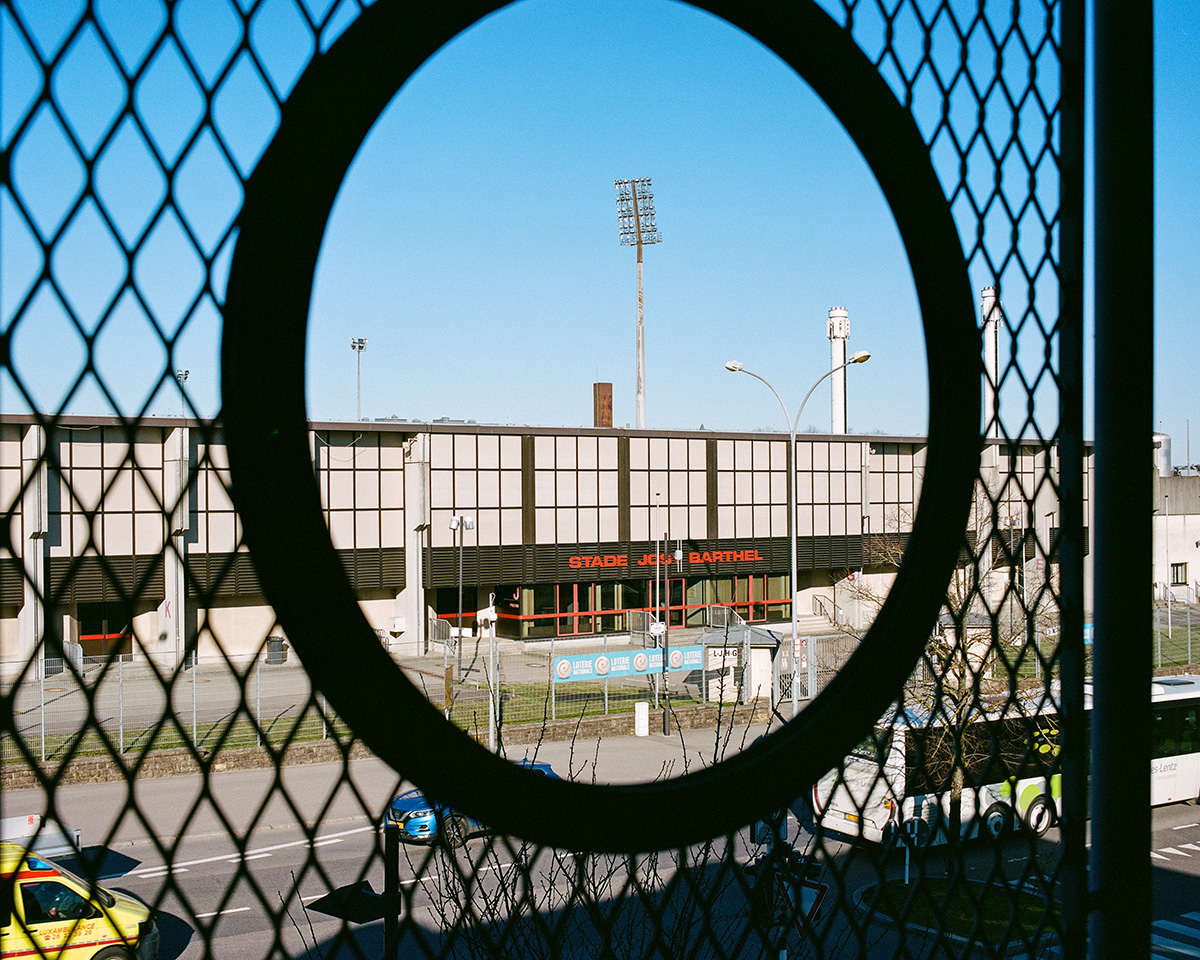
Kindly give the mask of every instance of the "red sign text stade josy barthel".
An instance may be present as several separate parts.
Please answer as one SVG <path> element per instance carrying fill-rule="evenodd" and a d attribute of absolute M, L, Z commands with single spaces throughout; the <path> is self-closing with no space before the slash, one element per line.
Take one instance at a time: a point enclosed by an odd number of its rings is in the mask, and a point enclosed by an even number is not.
<path fill-rule="evenodd" d="M 632 562 L 627 555 L 596 555 L 572 556 L 567 561 L 571 569 L 580 569 L 602 567 L 654 566 L 655 564 L 670 565 L 676 562 L 674 553 L 654 554 L 649 552 Z M 686 553 L 678 565 L 705 565 L 729 563 L 762 562 L 764 559 L 756 548 L 745 550 L 736 550 L 693 552 Z"/>

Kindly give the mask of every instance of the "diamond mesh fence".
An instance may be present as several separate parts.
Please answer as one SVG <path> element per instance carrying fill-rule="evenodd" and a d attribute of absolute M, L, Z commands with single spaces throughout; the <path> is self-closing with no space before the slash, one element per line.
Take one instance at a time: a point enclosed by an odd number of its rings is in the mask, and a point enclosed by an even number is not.
<path fill-rule="evenodd" d="M 3 76 L 0 317 L 3 339 L 0 505 L 5 509 L 2 762 L 4 835 L 44 851 L 81 820 L 90 831 L 62 863 L 79 877 L 76 913 L 39 919 L 32 882 L 59 882 L 4 860 L 4 942 L 49 957 L 67 939 L 108 931 L 108 956 L 221 957 L 890 957 L 1054 955 L 1064 937 L 1059 731 L 1062 610 L 1084 600 L 1063 595 L 1059 570 L 1064 510 L 1087 510 L 1083 464 L 1063 459 L 1059 408 L 1063 248 L 1063 3 L 991 4 L 921 0 L 828 0 L 822 6 L 913 119 L 957 231 L 971 287 L 983 291 L 984 444 L 958 557 L 916 670 L 869 733 L 820 781 L 797 783 L 787 808 L 731 833 L 714 807 L 709 840 L 656 851 L 601 852 L 521 841 L 418 794 L 365 743 L 284 639 L 275 618 L 228 599 L 259 593 L 224 450 L 226 423 L 201 416 L 177 358 L 220 326 L 247 187 L 305 73 L 367 14 L 356 3 L 277 0 L 51 4 L 5 0 L 0 6 Z M 571 685 L 555 681 L 556 655 L 504 639 L 494 664 L 482 632 L 468 643 L 465 670 L 450 647 L 388 652 L 435 707 L 481 742 L 497 739 L 509 756 L 548 761 L 557 777 L 592 784 L 664 781 L 714 766 L 783 727 L 792 677 L 776 675 L 775 699 L 748 696 L 749 640 L 723 685 L 703 672 L 659 690 L 650 674 Z M 839 598 L 857 614 L 812 643 L 815 690 L 825 689 L 885 608 L 891 578 L 858 577 Z M 894 574 L 916 521 L 911 510 L 893 517 L 896 536 L 862 536 L 862 568 Z M 638 702 L 668 713 L 671 736 L 652 743 L 627 736 Z M 773 44 L 774 9 L 713 9 Z M 640 647 L 625 637 L 570 647 L 570 655 L 605 658 Z M 381 549 L 369 598 L 394 596 L 398 575 Z M 157 917 L 132 923 L 101 886 L 133 894 Z M 423 731 L 399 711 L 384 721 L 395 742 L 419 741 Z M 179 419 L 147 421 L 165 396 L 181 405 Z M 1191 661 L 1189 619 L 1183 649 L 1173 637 L 1166 657 Z M 571 821 L 572 809 L 544 809 L 546 821 Z M 630 816 L 614 798 L 608 819 Z"/>

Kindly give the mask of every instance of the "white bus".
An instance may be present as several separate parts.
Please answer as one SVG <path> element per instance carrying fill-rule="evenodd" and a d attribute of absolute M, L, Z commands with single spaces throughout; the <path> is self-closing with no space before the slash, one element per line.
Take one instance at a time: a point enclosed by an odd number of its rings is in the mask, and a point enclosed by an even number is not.
<path fill-rule="evenodd" d="M 982 719 L 970 725 L 958 745 L 953 744 L 946 726 L 924 722 L 910 711 L 896 714 L 813 788 L 813 814 L 823 828 L 889 845 L 907 834 L 920 844 L 945 842 L 949 806 L 949 777 L 956 745 L 964 766 L 961 806 L 962 835 L 1002 835 L 1018 823 L 1038 837 L 1056 823 L 1061 811 L 1061 779 L 1054 762 L 1058 752 L 1058 716 L 1046 710 L 1032 716 L 1004 716 Z M 1152 729 L 1151 804 L 1200 800 L 1200 676 L 1158 677 L 1152 684 L 1153 722 Z M 1085 707 L 1091 707 L 1091 683 L 1086 686 Z"/>

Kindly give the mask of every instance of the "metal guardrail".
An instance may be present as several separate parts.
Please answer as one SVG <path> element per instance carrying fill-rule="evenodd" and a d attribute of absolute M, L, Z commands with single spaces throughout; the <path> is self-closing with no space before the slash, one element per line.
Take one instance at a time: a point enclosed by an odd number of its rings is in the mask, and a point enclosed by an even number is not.
<path fill-rule="evenodd" d="M 812 611 L 814 615 L 822 616 L 832 624 L 837 625 L 843 623 L 840 606 L 824 596 L 818 594 L 813 596 L 813 607 Z"/>
<path fill-rule="evenodd" d="M 743 625 L 747 622 L 732 606 L 723 604 L 713 604 L 706 607 L 706 624 L 709 628 L 720 629 L 729 626 L 738 626 Z"/>

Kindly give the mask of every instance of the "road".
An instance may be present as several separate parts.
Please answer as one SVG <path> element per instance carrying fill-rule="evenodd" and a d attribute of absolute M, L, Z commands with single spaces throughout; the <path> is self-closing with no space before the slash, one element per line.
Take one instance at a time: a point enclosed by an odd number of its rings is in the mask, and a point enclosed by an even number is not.
<path fill-rule="evenodd" d="M 130 892 L 159 909 L 163 960 L 189 960 L 205 956 L 207 940 L 215 957 L 269 956 L 278 929 L 278 945 L 288 956 L 359 956 L 340 940 L 343 922 L 311 907 L 332 890 L 368 881 L 376 893 L 384 889 L 378 825 L 386 804 L 402 786 L 395 774 L 376 760 L 348 763 L 311 764 L 270 770 L 216 772 L 211 778 L 211 795 L 202 795 L 198 779 L 186 778 L 136 781 L 131 806 L 124 782 L 64 786 L 55 793 L 60 820 L 82 829 L 87 850 L 102 854 L 106 886 Z M 402 847 L 400 874 L 409 938 L 403 957 L 425 955 L 411 938 L 417 932 L 434 946 L 463 899 L 455 887 L 467 876 L 479 883 L 470 899 L 483 910 L 500 909 L 519 885 L 508 875 L 516 850 L 473 839 L 454 864 L 424 847 Z M 715 751 L 713 733 L 691 732 L 683 738 L 608 738 L 599 745 L 544 744 L 538 754 L 563 774 L 603 782 L 631 782 L 680 773 L 710 760 Z M 1200 893 L 1200 807 L 1178 805 L 1155 809 L 1151 856 L 1155 869 L 1155 918 L 1168 923 L 1194 909 Z M 826 903 L 826 934 L 838 938 L 849 928 L 843 909 L 855 892 L 881 874 L 877 852 L 827 840 L 821 855 L 834 861 L 842 878 Z M 1034 855 L 1049 873 L 1058 850 L 1054 830 L 1040 843 L 1020 834 L 1004 846 L 1000 870 L 1014 878 Z M 729 927 L 745 926 L 745 896 L 732 877 L 725 877 L 723 889 L 708 894 Z M 575 861 L 546 854 L 526 873 L 545 887 L 566 891 Z M 382 924 L 350 925 L 363 956 L 378 956 L 382 946 Z M 34 791 L 5 793 L 3 815 L 42 810 L 42 796 Z M 984 877 L 996 860 L 981 848 L 968 857 L 968 873 Z M 877 924 L 872 931 L 872 955 L 891 956 L 889 931 Z M 641 863 L 640 872 L 666 878 L 675 871 L 667 856 Z M 624 866 L 609 877 L 592 865 L 590 882 L 624 883 Z M 881 867 L 892 877 L 904 871 L 903 853 L 895 853 Z M 753 849 L 744 833 L 732 855 L 744 863 Z M 803 847 L 807 838 L 793 821 L 788 832 Z M 733 743 L 749 742 L 762 728 L 741 732 Z M 561 902 L 561 893 L 550 892 L 550 903 Z M 240 850 L 233 837 L 246 837 Z M 600 900 L 611 894 L 598 886 Z"/>

